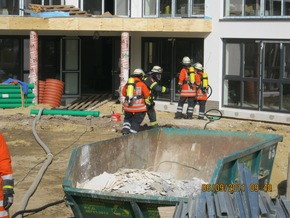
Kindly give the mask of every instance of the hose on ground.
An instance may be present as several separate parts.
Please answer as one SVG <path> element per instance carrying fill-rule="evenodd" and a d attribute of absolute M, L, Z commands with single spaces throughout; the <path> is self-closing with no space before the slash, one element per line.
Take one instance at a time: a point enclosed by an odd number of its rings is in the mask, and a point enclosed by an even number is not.
<path fill-rule="evenodd" d="M 18 211 L 14 214 L 16 214 L 20 211 L 24 211 L 26 207 L 31 196 L 33 195 L 37 188 L 44 174 L 48 167 L 51 163 L 53 159 L 53 156 L 50 150 L 42 141 L 39 137 L 36 131 L 36 124 L 39 119 L 40 119 L 42 112 L 45 109 L 41 108 L 39 111 L 38 115 L 36 117 L 33 122 L 32 128 L 33 134 L 35 137 L 37 141 L 45 151 L 47 154 L 46 159 L 44 163 L 33 182 L 29 189 L 26 192 L 21 202 Z M 21 213 L 17 218 L 22 218 L 22 217 Z"/>
<path fill-rule="evenodd" d="M 39 208 L 27 210 L 23 210 L 17 211 L 13 216 L 12 214 L 11 218 L 16 218 L 16 216 L 21 215 L 25 213 L 34 213 L 34 214 L 46 209 L 46 208 L 60 204 L 66 201 L 64 200 L 58 200 L 60 201 L 53 202 L 45 205 Z"/>
<path fill-rule="evenodd" d="M 204 129 L 205 130 L 208 124 L 214 122 L 212 121 L 220 120 L 222 117 L 222 112 L 220 110 L 216 109 L 211 109 L 207 111 L 206 110 L 205 117 L 207 117 L 209 121 L 205 124 Z"/>

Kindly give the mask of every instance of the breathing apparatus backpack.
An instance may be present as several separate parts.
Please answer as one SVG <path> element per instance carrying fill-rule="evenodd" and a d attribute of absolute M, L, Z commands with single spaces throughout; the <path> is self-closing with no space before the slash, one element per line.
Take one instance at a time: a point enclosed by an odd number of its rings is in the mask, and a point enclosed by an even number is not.
<path fill-rule="evenodd" d="M 131 77 L 128 79 L 127 86 L 127 94 L 126 99 L 128 102 L 128 103 L 130 106 L 133 105 L 134 99 L 134 93 L 135 85 L 135 81 L 133 77 Z"/>
<path fill-rule="evenodd" d="M 190 67 L 188 71 L 189 77 L 189 85 L 192 89 L 193 88 L 195 81 L 195 72 L 194 67 Z"/>
<path fill-rule="evenodd" d="M 203 71 L 202 80 L 203 88 L 206 89 L 208 88 L 208 74 L 204 72 Z"/>

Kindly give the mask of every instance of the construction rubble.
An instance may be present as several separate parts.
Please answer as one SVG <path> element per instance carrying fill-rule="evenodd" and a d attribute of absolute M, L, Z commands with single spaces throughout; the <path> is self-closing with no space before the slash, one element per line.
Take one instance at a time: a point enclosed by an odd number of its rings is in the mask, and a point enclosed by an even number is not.
<path fill-rule="evenodd" d="M 116 173 L 112 174 L 105 172 L 102 174 L 91 179 L 91 180 L 77 185 L 78 188 L 88 189 L 100 191 L 113 192 L 132 194 L 143 195 L 163 196 L 174 197 L 182 197 L 187 198 L 190 196 L 196 196 L 200 192 L 202 184 L 206 183 L 198 178 L 193 178 L 190 180 L 177 180 L 169 173 L 165 173 L 149 171 L 141 169 L 119 169 Z"/>

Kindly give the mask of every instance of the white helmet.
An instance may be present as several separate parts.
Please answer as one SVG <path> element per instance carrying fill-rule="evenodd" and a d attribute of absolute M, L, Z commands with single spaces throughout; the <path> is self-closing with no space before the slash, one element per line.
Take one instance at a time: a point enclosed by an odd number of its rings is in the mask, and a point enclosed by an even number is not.
<path fill-rule="evenodd" d="M 151 71 L 151 72 L 155 73 L 159 73 L 159 74 L 163 72 L 163 70 L 159 65 L 158 67 L 157 65 L 153 67 Z"/>
<path fill-rule="evenodd" d="M 201 71 L 203 70 L 203 68 L 202 64 L 201 64 L 198 62 L 194 64 L 193 67 L 198 70 Z"/>
<path fill-rule="evenodd" d="M 191 63 L 191 61 L 189 57 L 188 56 L 184 56 L 186 57 L 183 57 L 182 62 L 183 65 L 188 65 L 188 67 Z"/>
<path fill-rule="evenodd" d="M 134 76 L 144 76 L 144 74 L 145 74 L 143 70 L 139 68 L 138 68 L 134 70 L 132 74 Z"/>

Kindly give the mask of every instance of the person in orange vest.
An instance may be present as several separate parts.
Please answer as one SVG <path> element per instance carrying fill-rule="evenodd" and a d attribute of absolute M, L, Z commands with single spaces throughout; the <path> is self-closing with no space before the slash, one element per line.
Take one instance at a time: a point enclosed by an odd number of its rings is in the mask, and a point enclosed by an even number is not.
<path fill-rule="evenodd" d="M 124 135 L 132 133 L 136 133 L 140 130 L 140 125 L 144 119 L 146 115 L 147 109 L 145 101 L 150 95 L 150 91 L 147 86 L 142 80 L 145 74 L 142 69 L 135 69 L 131 76 L 128 80 L 127 84 L 123 87 L 122 91 L 122 95 L 126 97 L 123 106 L 124 111 L 125 111 L 124 115 L 125 115 L 123 124 L 122 133 Z"/>
<path fill-rule="evenodd" d="M 3 218 L 9 218 L 9 209 L 13 203 L 14 188 L 13 171 L 12 173 L 11 158 L 8 149 L 7 145 L 3 136 L 1 132 L 0 135 L 0 183 L 1 187 L 0 192 L 0 217 Z"/>
<path fill-rule="evenodd" d="M 197 92 L 196 97 L 196 101 L 194 107 L 197 103 L 199 104 L 199 108 L 198 119 L 202 119 L 203 121 L 205 114 L 205 110 L 206 102 L 208 98 L 208 78 L 207 73 L 204 72 L 202 64 L 201 64 L 197 62 L 193 66 L 195 70 L 195 80 Z"/>
<path fill-rule="evenodd" d="M 180 72 L 179 76 L 179 80 L 178 84 L 180 89 L 181 89 L 180 96 L 177 108 L 177 111 L 174 118 L 177 119 L 185 118 L 186 119 L 192 119 L 194 107 L 196 103 L 195 104 L 196 98 L 195 100 L 196 95 L 196 91 L 195 82 L 193 81 L 195 78 L 194 74 L 194 70 L 191 66 L 191 61 L 189 57 L 185 56 L 184 58 L 183 56 L 182 64 L 183 66 Z M 188 104 L 187 113 L 185 117 L 183 117 L 183 107 L 186 100 L 188 100 Z"/>

